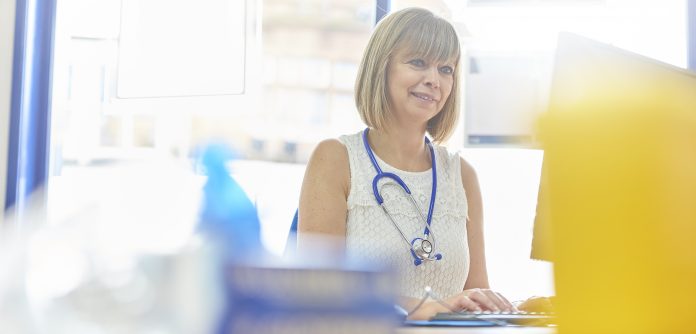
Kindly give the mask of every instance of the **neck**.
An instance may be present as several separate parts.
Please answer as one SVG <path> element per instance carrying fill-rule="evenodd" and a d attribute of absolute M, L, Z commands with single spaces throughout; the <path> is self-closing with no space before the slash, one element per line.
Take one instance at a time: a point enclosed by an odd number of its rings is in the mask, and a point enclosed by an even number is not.
<path fill-rule="evenodd" d="M 424 171 L 431 168 L 430 153 L 424 141 L 425 135 L 425 129 L 416 130 L 392 129 L 376 130 L 378 129 L 371 129 L 368 134 L 368 139 L 374 153 L 390 165 L 402 170 L 415 172 Z"/>

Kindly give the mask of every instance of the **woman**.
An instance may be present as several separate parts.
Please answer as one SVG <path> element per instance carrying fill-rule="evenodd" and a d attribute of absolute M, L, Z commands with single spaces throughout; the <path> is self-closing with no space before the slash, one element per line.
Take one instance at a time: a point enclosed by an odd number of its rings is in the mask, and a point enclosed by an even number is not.
<path fill-rule="evenodd" d="M 368 128 L 361 132 L 321 142 L 311 156 L 304 179 L 300 198 L 298 248 L 308 247 L 308 234 L 319 233 L 338 237 L 347 257 L 373 260 L 395 268 L 399 274 L 401 306 L 409 311 L 409 319 L 428 319 L 438 312 L 466 310 L 510 311 L 515 309 L 503 296 L 489 289 L 484 252 L 481 195 L 475 171 L 465 160 L 441 147 L 430 143 L 426 132 L 435 144 L 445 141 L 455 128 L 459 107 L 459 78 L 458 69 L 461 53 L 456 32 L 450 23 L 424 9 L 410 8 L 393 13 L 382 20 L 373 33 L 364 53 L 356 82 L 355 101 L 361 117 Z M 426 287 L 430 287 L 433 293 L 443 298 L 444 303 L 432 299 L 420 304 Z M 411 190 L 416 205 L 411 202 L 404 188 Z M 372 183 L 377 175 L 376 193 Z M 379 205 L 382 199 L 386 210 Z M 401 179 L 405 188 L 398 185 Z"/>

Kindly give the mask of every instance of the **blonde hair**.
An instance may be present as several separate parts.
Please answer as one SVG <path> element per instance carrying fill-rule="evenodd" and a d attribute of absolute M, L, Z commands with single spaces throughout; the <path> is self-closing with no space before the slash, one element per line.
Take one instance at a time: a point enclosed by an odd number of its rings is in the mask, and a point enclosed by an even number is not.
<path fill-rule="evenodd" d="M 408 8 L 393 13 L 384 18 L 377 26 L 370 39 L 362 57 L 356 80 L 355 91 L 355 102 L 361 118 L 366 125 L 378 129 L 383 129 L 387 119 L 389 110 L 389 102 L 387 80 L 387 70 L 392 54 L 403 48 L 412 54 L 420 56 L 429 61 L 444 62 L 454 60 L 455 69 L 452 90 L 441 111 L 427 122 L 427 130 L 435 143 L 444 142 L 452 133 L 456 125 L 459 113 L 459 65 L 461 52 L 458 38 L 454 27 L 447 21 L 422 8 Z"/>

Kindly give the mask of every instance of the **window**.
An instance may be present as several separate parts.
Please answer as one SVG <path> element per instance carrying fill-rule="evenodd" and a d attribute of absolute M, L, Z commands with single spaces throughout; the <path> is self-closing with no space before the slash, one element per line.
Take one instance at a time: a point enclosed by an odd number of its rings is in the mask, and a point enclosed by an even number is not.
<path fill-rule="evenodd" d="M 212 140 L 222 141 L 234 147 L 241 159 L 235 162 L 233 171 L 259 208 L 265 242 L 272 251 L 282 251 L 286 230 L 296 206 L 304 165 L 318 140 L 362 129 L 362 124 L 352 101 L 354 81 L 362 51 L 373 27 L 375 0 L 230 1 L 222 0 L 147 1 L 121 0 L 90 1 L 69 0 L 58 2 L 56 27 L 51 140 L 52 175 L 49 180 L 49 203 L 52 220 L 58 220 L 90 207 L 105 207 L 119 212 L 119 201 L 141 210 L 105 214 L 140 224 L 146 230 L 156 230 L 157 223 L 150 218 L 169 211 L 189 210 L 174 217 L 170 225 L 180 224 L 178 231 L 189 229 L 194 222 L 200 193 L 201 176 L 195 174 L 191 159 L 202 144 Z M 140 199 L 144 202 L 134 206 L 132 193 L 151 194 Z"/>
<path fill-rule="evenodd" d="M 57 18 L 54 94 L 53 158 L 57 165 L 86 164 L 96 161 L 143 158 L 142 148 L 158 157 L 187 158 L 199 141 L 209 136 L 226 140 L 245 156 L 274 161 L 306 161 L 313 146 L 319 139 L 339 135 L 351 124 L 357 130 L 361 124 L 357 113 L 338 102 L 343 96 L 352 94 L 358 63 L 374 21 L 374 1 L 293 1 L 269 0 L 264 2 L 211 0 L 170 3 L 166 1 L 143 2 L 128 0 L 109 0 L 99 6 L 87 1 L 74 0 L 60 3 Z M 289 155 L 285 150 L 262 152 L 270 147 L 281 146 L 292 142 L 299 148 Z M 182 128 L 181 121 L 191 125 Z M 235 124 L 228 128 L 219 124 Z M 169 134 L 180 131 L 175 137 Z"/>

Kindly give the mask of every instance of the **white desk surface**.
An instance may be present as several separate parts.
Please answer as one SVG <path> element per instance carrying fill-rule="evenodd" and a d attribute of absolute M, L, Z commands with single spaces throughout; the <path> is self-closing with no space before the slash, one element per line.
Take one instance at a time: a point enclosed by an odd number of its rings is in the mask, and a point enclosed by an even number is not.
<path fill-rule="evenodd" d="M 556 328 L 546 327 L 402 327 L 397 329 L 396 333 L 399 334 L 494 334 L 557 334 Z"/>

